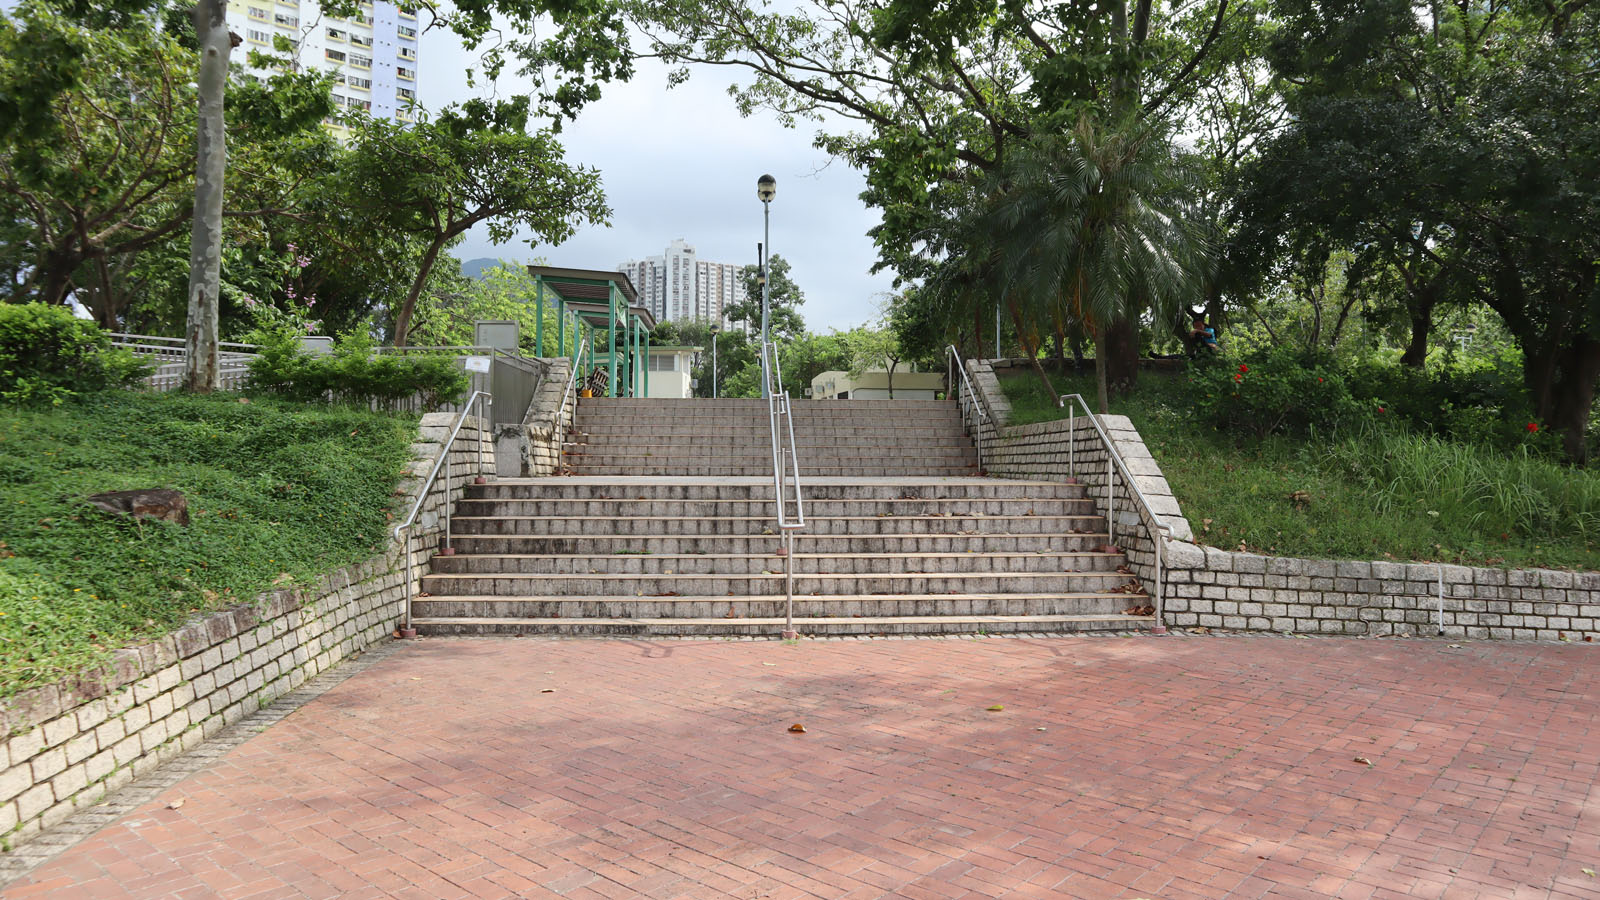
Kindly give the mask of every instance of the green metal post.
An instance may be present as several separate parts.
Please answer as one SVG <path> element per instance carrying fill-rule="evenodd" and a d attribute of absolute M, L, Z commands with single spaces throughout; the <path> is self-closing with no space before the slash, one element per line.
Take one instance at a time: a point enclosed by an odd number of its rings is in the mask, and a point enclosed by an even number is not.
<path fill-rule="evenodd" d="M 558 325 L 557 348 L 559 356 L 566 356 L 566 343 L 567 319 L 565 305 L 565 300 L 558 295 Z M 574 352 L 577 347 L 577 336 L 574 334 Z"/>
<path fill-rule="evenodd" d="M 613 283 L 608 292 L 608 357 L 609 373 L 608 396 L 617 397 L 617 378 L 618 372 L 616 354 L 616 328 L 617 324 L 616 311 L 616 289 Z"/>
<path fill-rule="evenodd" d="M 651 336 L 649 331 L 645 331 L 643 335 L 643 356 L 644 360 L 643 371 L 643 396 L 647 398 L 651 395 L 649 394 L 650 372 L 650 340 Z"/>
<path fill-rule="evenodd" d="M 536 357 L 544 358 L 544 286 L 541 275 L 536 277 Z"/>

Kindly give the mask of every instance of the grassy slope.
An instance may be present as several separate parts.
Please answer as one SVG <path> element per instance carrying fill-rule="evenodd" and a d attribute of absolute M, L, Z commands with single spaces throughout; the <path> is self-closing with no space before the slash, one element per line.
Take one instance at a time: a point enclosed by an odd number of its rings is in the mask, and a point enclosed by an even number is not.
<path fill-rule="evenodd" d="M 394 490 L 416 428 L 414 419 L 341 410 L 311 409 L 269 401 L 240 402 L 237 396 L 196 397 L 112 392 L 49 411 L 0 410 L 0 697 L 90 667 L 117 648 L 164 632 L 196 612 L 239 603 L 285 578 L 301 580 L 370 556 L 383 543 Z M 178 488 L 186 493 L 192 522 L 187 528 L 158 522 L 135 523 L 98 512 L 81 498 L 102 491 L 157 487 Z"/>
<path fill-rule="evenodd" d="M 1363 559 L 1441 560 L 1468 564 L 1600 569 L 1600 473 L 1567 469 L 1537 460 L 1396 432 L 1376 432 L 1311 442 L 1285 438 L 1240 442 L 1197 423 L 1186 410 L 1173 379 L 1144 374 L 1133 396 L 1113 399 L 1110 412 L 1129 416 L 1144 437 L 1202 543 L 1275 555 Z M 1001 378 L 1017 424 L 1060 418 L 1060 414 L 1031 373 Z M 1055 376 L 1061 393 L 1082 393 L 1093 408 L 1093 379 Z M 1299 509 L 1289 496 L 1298 490 L 1310 493 L 1311 503 Z"/>

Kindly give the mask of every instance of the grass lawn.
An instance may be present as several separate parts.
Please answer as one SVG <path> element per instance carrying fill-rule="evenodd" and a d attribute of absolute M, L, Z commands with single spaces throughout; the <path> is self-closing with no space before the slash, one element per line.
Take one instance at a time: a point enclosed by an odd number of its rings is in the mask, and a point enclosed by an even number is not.
<path fill-rule="evenodd" d="M 1130 417 L 1160 465 L 1201 543 L 1228 549 L 1287 556 L 1456 562 L 1464 564 L 1600 570 L 1600 473 L 1559 466 L 1537 458 L 1388 429 L 1305 440 L 1282 437 L 1236 439 L 1199 423 L 1184 401 L 1182 377 L 1142 373 L 1135 393 L 1111 401 L 1111 413 Z M 1063 415 L 1032 373 L 1004 375 L 1000 382 L 1014 409 L 1013 425 L 1059 418 Z M 1095 407 L 1093 377 L 1053 376 L 1060 393 L 1080 393 Z M 1299 506 L 1290 497 L 1295 491 L 1309 492 L 1310 502 Z"/>
<path fill-rule="evenodd" d="M 94 666 L 115 649 L 162 634 L 197 612 L 238 604 L 279 582 L 300 581 L 371 556 L 386 541 L 394 494 L 415 430 L 415 418 L 300 406 L 268 400 L 242 401 L 236 394 L 205 397 L 108 391 L 52 410 L 0 410 L 0 697 Z M 186 493 L 192 523 L 186 527 L 151 520 L 138 523 L 99 512 L 81 499 L 101 491 L 170 487 Z"/>

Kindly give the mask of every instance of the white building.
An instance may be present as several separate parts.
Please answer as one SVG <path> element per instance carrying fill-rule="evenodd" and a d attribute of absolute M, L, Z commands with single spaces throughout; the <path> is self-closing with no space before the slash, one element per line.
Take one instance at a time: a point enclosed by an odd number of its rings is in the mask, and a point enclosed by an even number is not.
<path fill-rule="evenodd" d="M 402 0 L 407 9 L 387 0 L 362 3 L 353 18 L 325 16 L 315 0 L 229 0 L 226 19 L 230 29 L 245 40 L 235 52 L 235 63 L 258 75 L 266 74 L 248 66 L 246 53 L 251 50 L 272 54 L 275 34 L 289 38 L 299 65 L 305 69 L 332 71 L 340 77 L 333 90 L 334 101 L 341 106 L 365 111 L 376 117 L 412 121 L 406 107 L 418 96 L 418 23 L 411 0 Z M 345 129 L 331 124 L 336 134 Z"/>
<path fill-rule="evenodd" d="M 653 346 L 649 347 L 649 374 L 647 379 L 643 371 L 639 372 L 635 389 L 637 397 L 685 399 L 693 397 L 693 387 L 691 378 L 694 356 L 703 349 L 696 346 Z"/>
<path fill-rule="evenodd" d="M 641 305 L 651 309 L 658 321 L 677 321 L 691 319 L 708 319 L 725 322 L 725 309 L 739 300 L 741 266 L 699 260 L 694 247 L 681 238 L 671 242 L 663 255 L 621 263 L 616 268 L 628 276 L 638 292 Z"/>

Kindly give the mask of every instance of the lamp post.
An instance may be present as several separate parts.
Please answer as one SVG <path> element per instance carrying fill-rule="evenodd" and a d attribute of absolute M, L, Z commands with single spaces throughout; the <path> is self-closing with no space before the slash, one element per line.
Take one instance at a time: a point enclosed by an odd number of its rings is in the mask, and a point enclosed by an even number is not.
<path fill-rule="evenodd" d="M 710 327 L 710 332 L 712 337 L 713 361 L 712 381 L 713 399 L 718 398 L 718 388 L 717 373 L 718 367 L 717 352 L 717 341 L 721 328 L 720 323 L 714 322 Z"/>
<path fill-rule="evenodd" d="M 759 275 L 762 290 L 761 331 L 762 353 L 766 353 L 766 346 L 769 340 L 770 281 L 768 262 L 771 256 L 770 245 L 770 202 L 775 198 L 776 188 L 776 179 L 769 174 L 764 174 L 758 180 L 758 197 L 763 204 L 764 214 L 764 240 Z M 766 378 L 763 378 L 762 397 L 767 398 L 769 389 Z"/>

